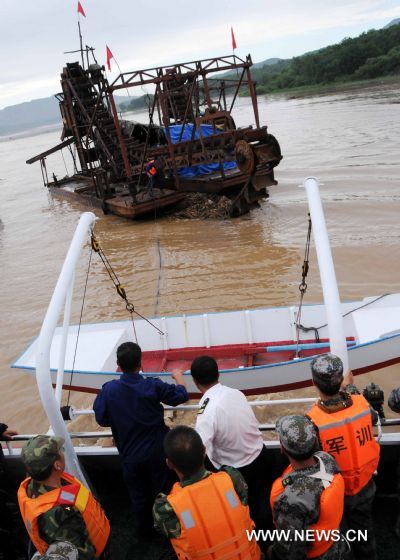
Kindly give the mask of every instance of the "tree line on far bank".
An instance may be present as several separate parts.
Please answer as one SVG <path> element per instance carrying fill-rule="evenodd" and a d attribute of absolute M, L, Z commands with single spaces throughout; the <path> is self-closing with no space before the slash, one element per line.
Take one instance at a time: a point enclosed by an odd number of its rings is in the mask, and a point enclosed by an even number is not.
<path fill-rule="evenodd" d="M 305 86 L 312 86 L 349 81 L 369 79 L 396 74 L 400 74 L 400 23 L 383 29 L 368 31 L 353 39 L 347 38 L 340 43 L 288 60 L 283 60 L 273 65 L 263 67 L 252 71 L 253 76 L 257 83 L 257 89 L 258 93 L 264 93 Z"/>
<path fill-rule="evenodd" d="M 132 97 L 128 99 L 129 100 L 118 104 L 119 110 L 124 113 L 127 112 L 144 109 L 148 109 L 152 102 L 154 97 L 152 94 L 145 94 L 139 97 Z"/>

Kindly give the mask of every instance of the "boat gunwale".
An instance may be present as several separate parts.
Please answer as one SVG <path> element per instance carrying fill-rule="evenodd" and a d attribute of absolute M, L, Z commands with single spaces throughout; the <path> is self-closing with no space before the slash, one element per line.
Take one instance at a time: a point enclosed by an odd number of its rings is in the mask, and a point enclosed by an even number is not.
<path fill-rule="evenodd" d="M 287 361 L 278 362 L 253 366 L 244 366 L 236 368 L 223 369 L 219 370 L 219 374 L 236 373 L 282 366 L 300 363 L 301 362 L 311 361 L 317 354 L 314 355 Z M 395 338 L 400 337 L 400 332 L 397 333 L 348 347 L 348 352 L 361 348 L 386 341 Z M 93 371 L 64 369 L 64 373 L 87 375 L 105 375 L 120 376 L 122 372 Z M 161 377 L 165 376 L 170 377 L 173 372 L 142 372 L 142 375 L 146 377 Z M 37 368 L 33 366 L 17 366 L 15 361 L 10 367 L 14 369 L 28 370 L 31 371 Z M 192 348 L 197 348 L 200 350 L 205 350 L 213 348 L 211 347 L 207 348 L 203 346 L 201 347 L 189 347 Z M 51 367 L 49 372 L 56 373 L 57 369 Z M 19 357 L 19 360 L 31 345 L 29 345 Z M 190 371 L 185 371 L 182 375 L 190 375 Z"/>
<path fill-rule="evenodd" d="M 206 314 L 207 315 L 242 313 L 246 311 L 252 312 L 261 311 L 265 311 L 277 309 L 281 310 L 295 308 L 299 306 L 296 304 L 291 304 L 293 305 L 264 307 L 238 310 L 212 311 L 205 313 L 182 313 L 177 315 L 155 316 L 148 317 L 149 320 L 153 321 L 163 319 L 163 318 L 168 319 L 192 317 L 201 317 Z M 400 293 L 388 293 L 375 296 L 368 296 L 360 300 L 341 301 L 341 305 L 347 305 L 365 302 L 369 299 L 374 298 L 374 299 L 398 295 L 400 300 Z M 96 322 L 84 323 L 84 327 L 89 327 L 106 324 L 126 323 L 130 324 L 132 322 L 127 319 L 115 319 L 105 322 Z M 33 344 L 39 337 L 37 334 L 35 337 L 31 338 L 29 342 L 9 367 L 18 369 L 20 367 L 15 365 L 16 363 Z M 325 307 L 324 303 L 303 303 L 301 307 L 311 307 L 316 306 Z M 79 328 L 79 323 L 71 323 L 68 328 Z M 349 314 L 358 310 L 358 308 L 345 313 Z M 136 319 L 135 323 L 143 321 L 143 319 Z M 61 328 L 60 324 L 57 328 Z M 22 367 L 19 369 L 26 369 Z"/>

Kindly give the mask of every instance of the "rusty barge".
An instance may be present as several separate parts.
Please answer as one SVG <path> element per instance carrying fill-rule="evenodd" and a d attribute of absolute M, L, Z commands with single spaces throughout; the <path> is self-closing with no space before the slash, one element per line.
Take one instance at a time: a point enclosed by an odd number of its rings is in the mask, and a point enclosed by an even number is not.
<path fill-rule="evenodd" d="M 133 218 L 157 208 L 177 203 L 191 192 L 216 194 L 230 198 L 230 215 L 234 217 L 244 214 L 257 205 L 259 200 L 268 197 L 267 187 L 277 184 L 274 175 L 274 168 L 282 158 L 279 143 L 267 130 L 267 126 L 260 126 L 256 89 L 250 70 L 253 63 L 249 54 L 245 59 L 232 55 L 222 57 L 123 73 L 110 83 L 107 79 L 104 68 L 94 62 L 86 67 L 77 62 L 67 63 L 61 75 L 62 92 L 56 96 L 59 102 L 63 125 L 61 143 L 28 160 L 28 164 L 40 161 L 44 184 L 53 192 L 61 192 L 87 200 L 107 213 Z M 146 124 L 123 119 L 117 109 L 114 92 L 149 86 L 154 93 L 148 96 L 148 120 Z M 46 157 L 64 148 L 69 148 L 74 164 L 75 174 L 59 180 L 53 173 L 50 181 L 46 164 Z M 255 125 L 237 128 L 232 113 L 239 94 L 244 88 L 248 89 L 252 104 Z"/>

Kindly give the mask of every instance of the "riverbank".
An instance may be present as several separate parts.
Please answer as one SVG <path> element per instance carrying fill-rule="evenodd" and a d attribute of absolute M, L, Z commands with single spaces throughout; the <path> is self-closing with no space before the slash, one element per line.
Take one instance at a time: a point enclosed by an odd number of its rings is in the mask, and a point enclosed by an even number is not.
<path fill-rule="evenodd" d="M 366 80 L 358 80 L 341 82 L 337 82 L 326 84 L 311 85 L 292 88 L 277 89 L 269 90 L 266 86 L 257 86 L 257 95 L 267 95 L 279 97 L 284 97 L 288 99 L 294 99 L 300 97 L 305 97 L 317 95 L 327 95 L 346 92 L 347 91 L 359 91 L 369 89 L 373 87 L 382 86 L 398 85 L 400 91 L 400 75 L 392 75 Z"/>

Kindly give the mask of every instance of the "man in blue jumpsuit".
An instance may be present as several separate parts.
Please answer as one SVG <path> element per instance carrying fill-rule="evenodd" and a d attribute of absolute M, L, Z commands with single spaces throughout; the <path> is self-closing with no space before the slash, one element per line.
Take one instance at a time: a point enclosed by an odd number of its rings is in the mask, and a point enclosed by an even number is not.
<path fill-rule="evenodd" d="M 96 419 L 99 425 L 110 427 L 121 458 L 124 476 L 138 524 L 138 530 L 142 536 L 150 535 L 153 529 L 152 506 L 158 493 L 169 493 L 174 480 L 171 470 L 167 468 L 163 445 L 164 437 L 169 430 L 164 421 L 164 410 L 161 402 L 172 407 L 188 401 L 188 395 L 184 384 L 182 372 L 173 375 L 177 385 L 166 383 L 157 378 L 145 378 L 139 373 L 141 369 L 141 348 L 136 344 L 129 341 L 120 345 L 117 350 L 117 364 L 123 372 L 119 380 L 114 380 L 104 384 L 93 405 Z"/>

